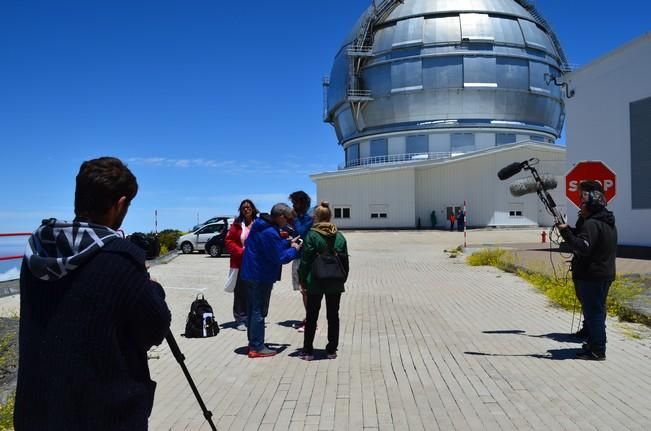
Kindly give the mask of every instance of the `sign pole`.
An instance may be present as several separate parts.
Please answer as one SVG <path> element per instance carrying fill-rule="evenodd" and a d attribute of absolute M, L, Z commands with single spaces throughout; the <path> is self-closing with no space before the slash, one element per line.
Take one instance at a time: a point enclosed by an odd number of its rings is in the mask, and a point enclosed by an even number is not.
<path fill-rule="evenodd" d="M 466 206 L 466 201 L 464 200 L 463 208 L 464 222 L 464 249 L 467 248 L 467 233 L 466 228 L 468 219 L 467 215 Z"/>

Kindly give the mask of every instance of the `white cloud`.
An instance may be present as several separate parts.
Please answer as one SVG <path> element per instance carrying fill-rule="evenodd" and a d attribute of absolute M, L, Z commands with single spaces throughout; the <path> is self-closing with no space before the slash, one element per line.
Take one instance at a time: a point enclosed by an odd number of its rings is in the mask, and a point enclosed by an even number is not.
<path fill-rule="evenodd" d="M 219 168 L 221 173 L 228 175 L 246 175 L 253 172 L 257 175 L 308 175 L 315 172 L 321 172 L 329 170 L 333 168 L 332 166 L 322 165 L 311 163 L 301 164 L 292 159 L 292 161 L 287 160 L 275 163 L 257 160 L 248 160 L 242 161 L 226 160 L 220 161 L 216 160 L 199 158 L 191 159 L 179 159 L 160 157 L 135 157 L 127 160 L 127 162 L 136 165 L 156 167 L 168 167 L 184 169 L 191 168 Z"/>
<path fill-rule="evenodd" d="M 14 267 L 3 273 L 0 273 L 0 282 L 18 279 L 20 277 L 20 273 L 18 269 L 19 268 Z"/>

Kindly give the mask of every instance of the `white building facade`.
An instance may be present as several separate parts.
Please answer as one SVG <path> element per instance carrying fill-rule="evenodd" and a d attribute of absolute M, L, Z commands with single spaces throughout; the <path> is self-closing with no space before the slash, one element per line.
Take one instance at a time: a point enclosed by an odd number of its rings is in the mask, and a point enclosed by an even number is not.
<path fill-rule="evenodd" d="M 616 173 L 616 195 L 609 204 L 609 209 L 615 213 L 619 235 L 619 243 L 623 245 L 651 246 L 651 42 L 651 32 L 643 36 L 569 75 L 569 88 L 574 91 L 574 96 L 566 101 L 567 117 L 567 160 L 569 168 L 582 160 L 601 160 Z M 573 224 L 576 220 L 575 211 L 570 211 L 569 221 Z"/>
<path fill-rule="evenodd" d="M 465 200 L 467 207 L 467 224 L 472 227 L 499 226 L 549 226 L 554 222 L 535 194 L 513 197 L 509 191 L 509 185 L 516 180 L 532 176 L 525 171 L 505 181 L 498 181 L 497 172 L 506 165 L 534 158 L 540 159 L 540 163 L 536 166 L 540 174 L 552 175 L 562 185 L 566 168 L 564 147 L 528 141 L 435 160 L 412 161 L 384 164 L 373 164 L 331 172 L 311 175 L 311 179 L 317 184 L 317 200 L 328 200 L 334 210 L 334 221 L 340 228 L 401 228 L 432 227 L 432 212 L 435 212 L 436 227 L 447 227 L 449 214 L 462 208 Z M 561 211 L 565 212 L 562 186 L 551 192 Z"/>

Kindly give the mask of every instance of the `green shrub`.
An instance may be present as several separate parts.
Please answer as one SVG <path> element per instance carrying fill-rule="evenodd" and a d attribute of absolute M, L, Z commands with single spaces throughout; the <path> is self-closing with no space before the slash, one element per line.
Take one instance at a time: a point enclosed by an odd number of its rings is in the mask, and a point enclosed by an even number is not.
<path fill-rule="evenodd" d="M 514 272 L 514 255 L 509 251 L 499 248 L 492 248 L 488 249 L 483 249 L 473 253 L 472 255 L 468 256 L 466 260 L 469 265 L 474 266 L 493 266 L 508 272 Z"/>
<path fill-rule="evenodd" d="M 547 296 L 553 303 L 570 310 L 578 306 L 573 282 L 570 277 L 562 278 L 551 276 L 539 271 L 533 271 L 517 267 L 514 263 L 514 258 L 513 254 L 505 250 L 497 248 L 480 250 L 467 257 L 468 264 L 472 266 L 492 266 L 509 272 L 513 272 L 527 281 Z M 625 306 L 642 292 L 642 285 L 640 281 L 625 277 L 618 273 L 611 286 L 607 301 L 608 313 L 627 320 L 638 320 L 637 317 Z"/>
<path fill-rule="evenodd" d="M 161 255 L 168 251 L 176 249 L 176 244 L 178 239 L 183 233 L 182 231 L 170 229 L 166 229 L 159 232 L 158 237 L 161 247 Z M 167 251 L 163 252 L 163 247 L 165 247 Z"/>
<path fill-rule="evenodd" d="M 13 430 L 13 414 L 15 399 L 15 391 L 7 399 L 5 403 L 0 403 L 0 430 Z"/>

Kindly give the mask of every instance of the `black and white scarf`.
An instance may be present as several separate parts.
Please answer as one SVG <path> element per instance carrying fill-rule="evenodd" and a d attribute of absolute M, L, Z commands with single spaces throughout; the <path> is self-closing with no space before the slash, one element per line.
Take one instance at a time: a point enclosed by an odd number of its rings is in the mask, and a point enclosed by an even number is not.
<path fill-rule="evenodd" d="M 41 226 L 33 233 L 28 242 L 24 258 L 32 274 L 39 279 L 47 281 L 54 281 L 62 278 L 72 271 L 85 263 L 110 241 L 122 237 L 119 233 L 105 226 L 86 222 L 77 221 L 69 222 L 49 219 L 43 221 Z"/>

